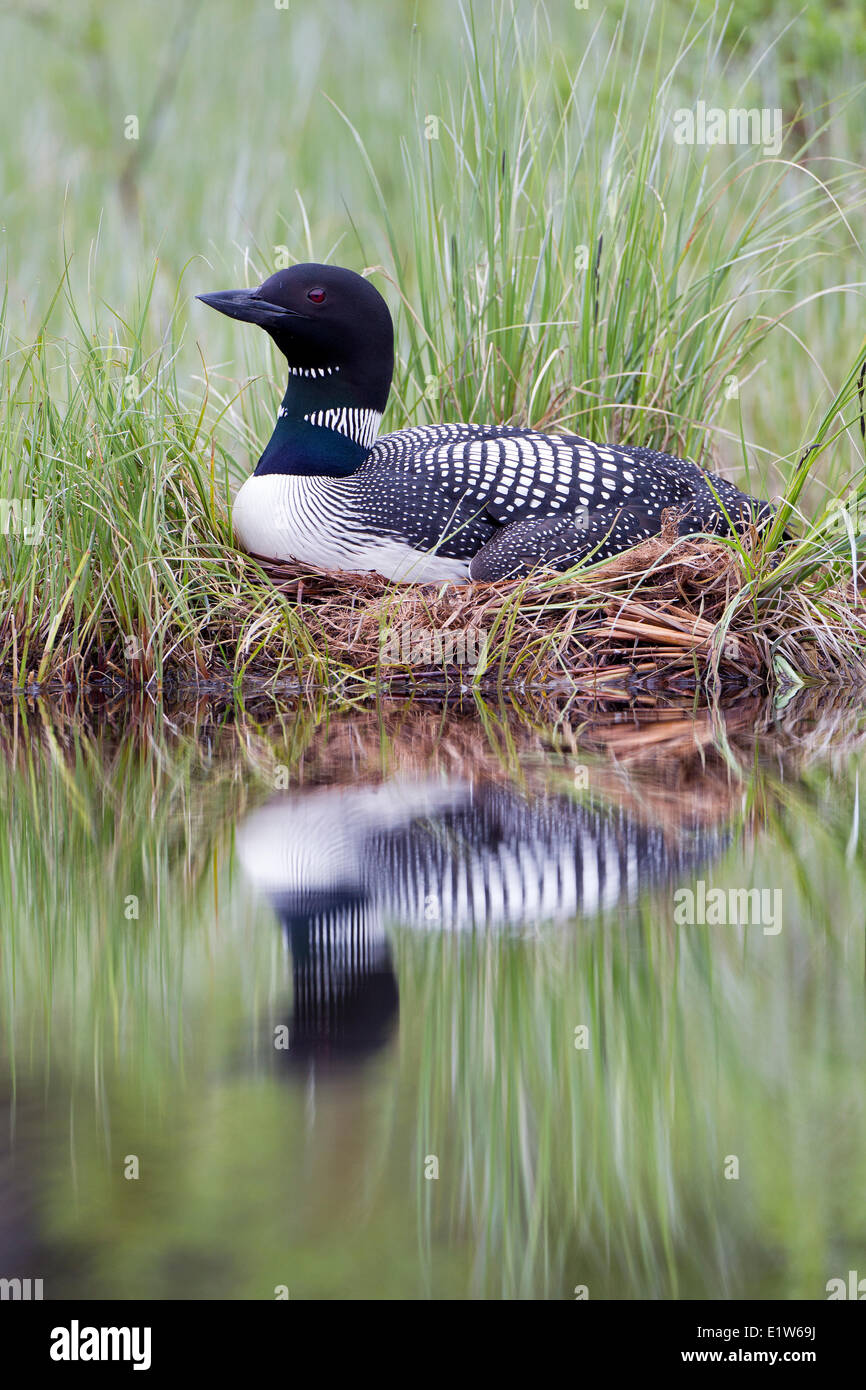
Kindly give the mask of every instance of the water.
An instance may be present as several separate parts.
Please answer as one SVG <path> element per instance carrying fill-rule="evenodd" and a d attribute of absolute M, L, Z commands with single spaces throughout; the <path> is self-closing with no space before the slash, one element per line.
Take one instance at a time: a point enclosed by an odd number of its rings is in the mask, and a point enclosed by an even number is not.
<path fill-rule="evenodd" d="M 752 702 L 715 716 L 659 707 L 599 716 L 588 709 L 388 705 L 339 715 L 261 704 L 242 713 L 229 706 L 6 707 L 0 719 L 5 834 L 0 851 L 2 1058 L 0 1065 L 0 1276 L 43 1279 L 44 1297 L 199 1298 L 421 1297 L 824 1298 L 828 1279 L 866 1276 L 864 879 L 858 788 L 866 721 L 856 705 L 805 694 L 780 711 Z"/>

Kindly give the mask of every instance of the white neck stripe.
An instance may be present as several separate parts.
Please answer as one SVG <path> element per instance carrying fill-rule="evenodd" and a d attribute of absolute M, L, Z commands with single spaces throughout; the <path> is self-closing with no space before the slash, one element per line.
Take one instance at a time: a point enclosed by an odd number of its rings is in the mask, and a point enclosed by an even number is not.
<path fill-rule="evenodd" d="M 309 378 L 322 377 L 339 372 L 340 366 L 317 367 L 309 368 L 297 367 L 289 365 L 289 374 L 293 376 L 297 376 Z"/>
<path fill-rule="evenodd" d="M 377 436 L 382 417 L 382 413 L 371 409 L 346 407 L 344 408 L 316 411 L 304 415 L 304 419 L 314 425 L 334 430 L 350 438 L 367 449 L 371 448 Z"/>

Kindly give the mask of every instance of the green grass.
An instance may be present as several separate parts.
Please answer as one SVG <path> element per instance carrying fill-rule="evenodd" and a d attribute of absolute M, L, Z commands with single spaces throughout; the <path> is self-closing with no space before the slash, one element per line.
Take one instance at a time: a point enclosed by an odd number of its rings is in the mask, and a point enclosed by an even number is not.
<path fill-rule="evenodd" d="M 3 60 L 4 185 L 13 189 L 6 220 L 7 285 L 0 346 L 0 498 L 45 507 L 40 541 L 0 536 L 0 671 L 13 687 L 106 676 L 135 683 L 275 677 L 300 686 L 373 686 L 378 674 L 329 649 L 290 599 L 276 593 L 231 542 L 231 491 L 251 469 L 271 429 L 283 371 L 264 336 L 223 324 L 190 302 L 194 291 L 256 281 L 285 253 L 370 268 L 398 317 L 398 366 L 385 428 L 448 418 L 511 421 L 676 449 L 722 469 L 754 492 L 784 498 L 773 542 L 787 517 L 798 540 L 782 552 L 742 555 L 742 584 L 719 628 L 759 634 L 770 672 L 777 657 L 800 676 L 859 675 L 864 625 L 856 588 L 866 488 L 857 383 L 863 360 L 863 252 L 856 235 L 866 196 L 856 114 L 864 93 L 854 50 L 808 20 L 785 31 L 768 17 L 744 35 L 706 6 L 655 5 L 640 13 L 497 4 L 428 15 L 394 3 L 362 18 L 340 3 L 323 15 L 275 12 L 253 16 L 229 1 L 169 22 L 160 5 L 107 26 L 97 4 L 68 17 L 23 9 L 3 21 L 16 35 Z M 723 108 L 785 104 L 786 140 L 778 160 L 753 147 L 686 148 L 673 143 L 671 112 L 700 100 Z M 100 96 L 95 108 L 74 95 L 61 125 L 53 90 L 75 92 L 88 71 Z M 128 56 L 135 48 L 154 57 L 150 87 Z M 33 143 L 44 153 L 39 180 L 22 156 Z M 140 114 L 141 140 L 122 139 L 128 113 Z M 79 172 L 66 189 L 66 152 Z M 850 524 L 833 507 L 844 496 Z"/>

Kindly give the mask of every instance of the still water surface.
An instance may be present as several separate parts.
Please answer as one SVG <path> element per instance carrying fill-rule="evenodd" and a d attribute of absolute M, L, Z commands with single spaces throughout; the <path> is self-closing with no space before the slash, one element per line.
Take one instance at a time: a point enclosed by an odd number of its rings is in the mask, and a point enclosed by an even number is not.
<path fill-rule="evenodd" d="M 601 715 L 584 709 L 386 706 L 327 716 L 308 708 L 112 707 L 98 713 L 11 705 L 0 713 L 4 834 L 0 854 L 2 1057 L 0 1061 L 0 1276 L 43 1279 L 45 1298 L 402 1298 L 406 1297 L 825 1298 L 827 1280 L 866 1270 L 864 943 L 866 896 L 858 788 L 866 721 L 858 707 L 804 694 L 779 711 L 753 702 L 714 716 L 669 708 Z"/>

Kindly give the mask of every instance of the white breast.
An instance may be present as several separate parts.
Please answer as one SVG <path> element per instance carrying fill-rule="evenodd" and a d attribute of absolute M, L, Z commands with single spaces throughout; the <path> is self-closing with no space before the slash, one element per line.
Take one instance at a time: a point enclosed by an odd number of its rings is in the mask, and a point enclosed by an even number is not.
<path fill-rule="evenodd" d="M 396 538 L 377 536 L 364 529 L 360 502 L 352 480 L 276 473 L 250 477 L 243 485 L 234 500 L 232 517 L 234 533 L 241 547 L 255 554 L 278 560 L 292 560 L 321 569 L 360 572 L 373 571 L 400 582 L 466 581 L 469 562 L 418 551 Z"/>

